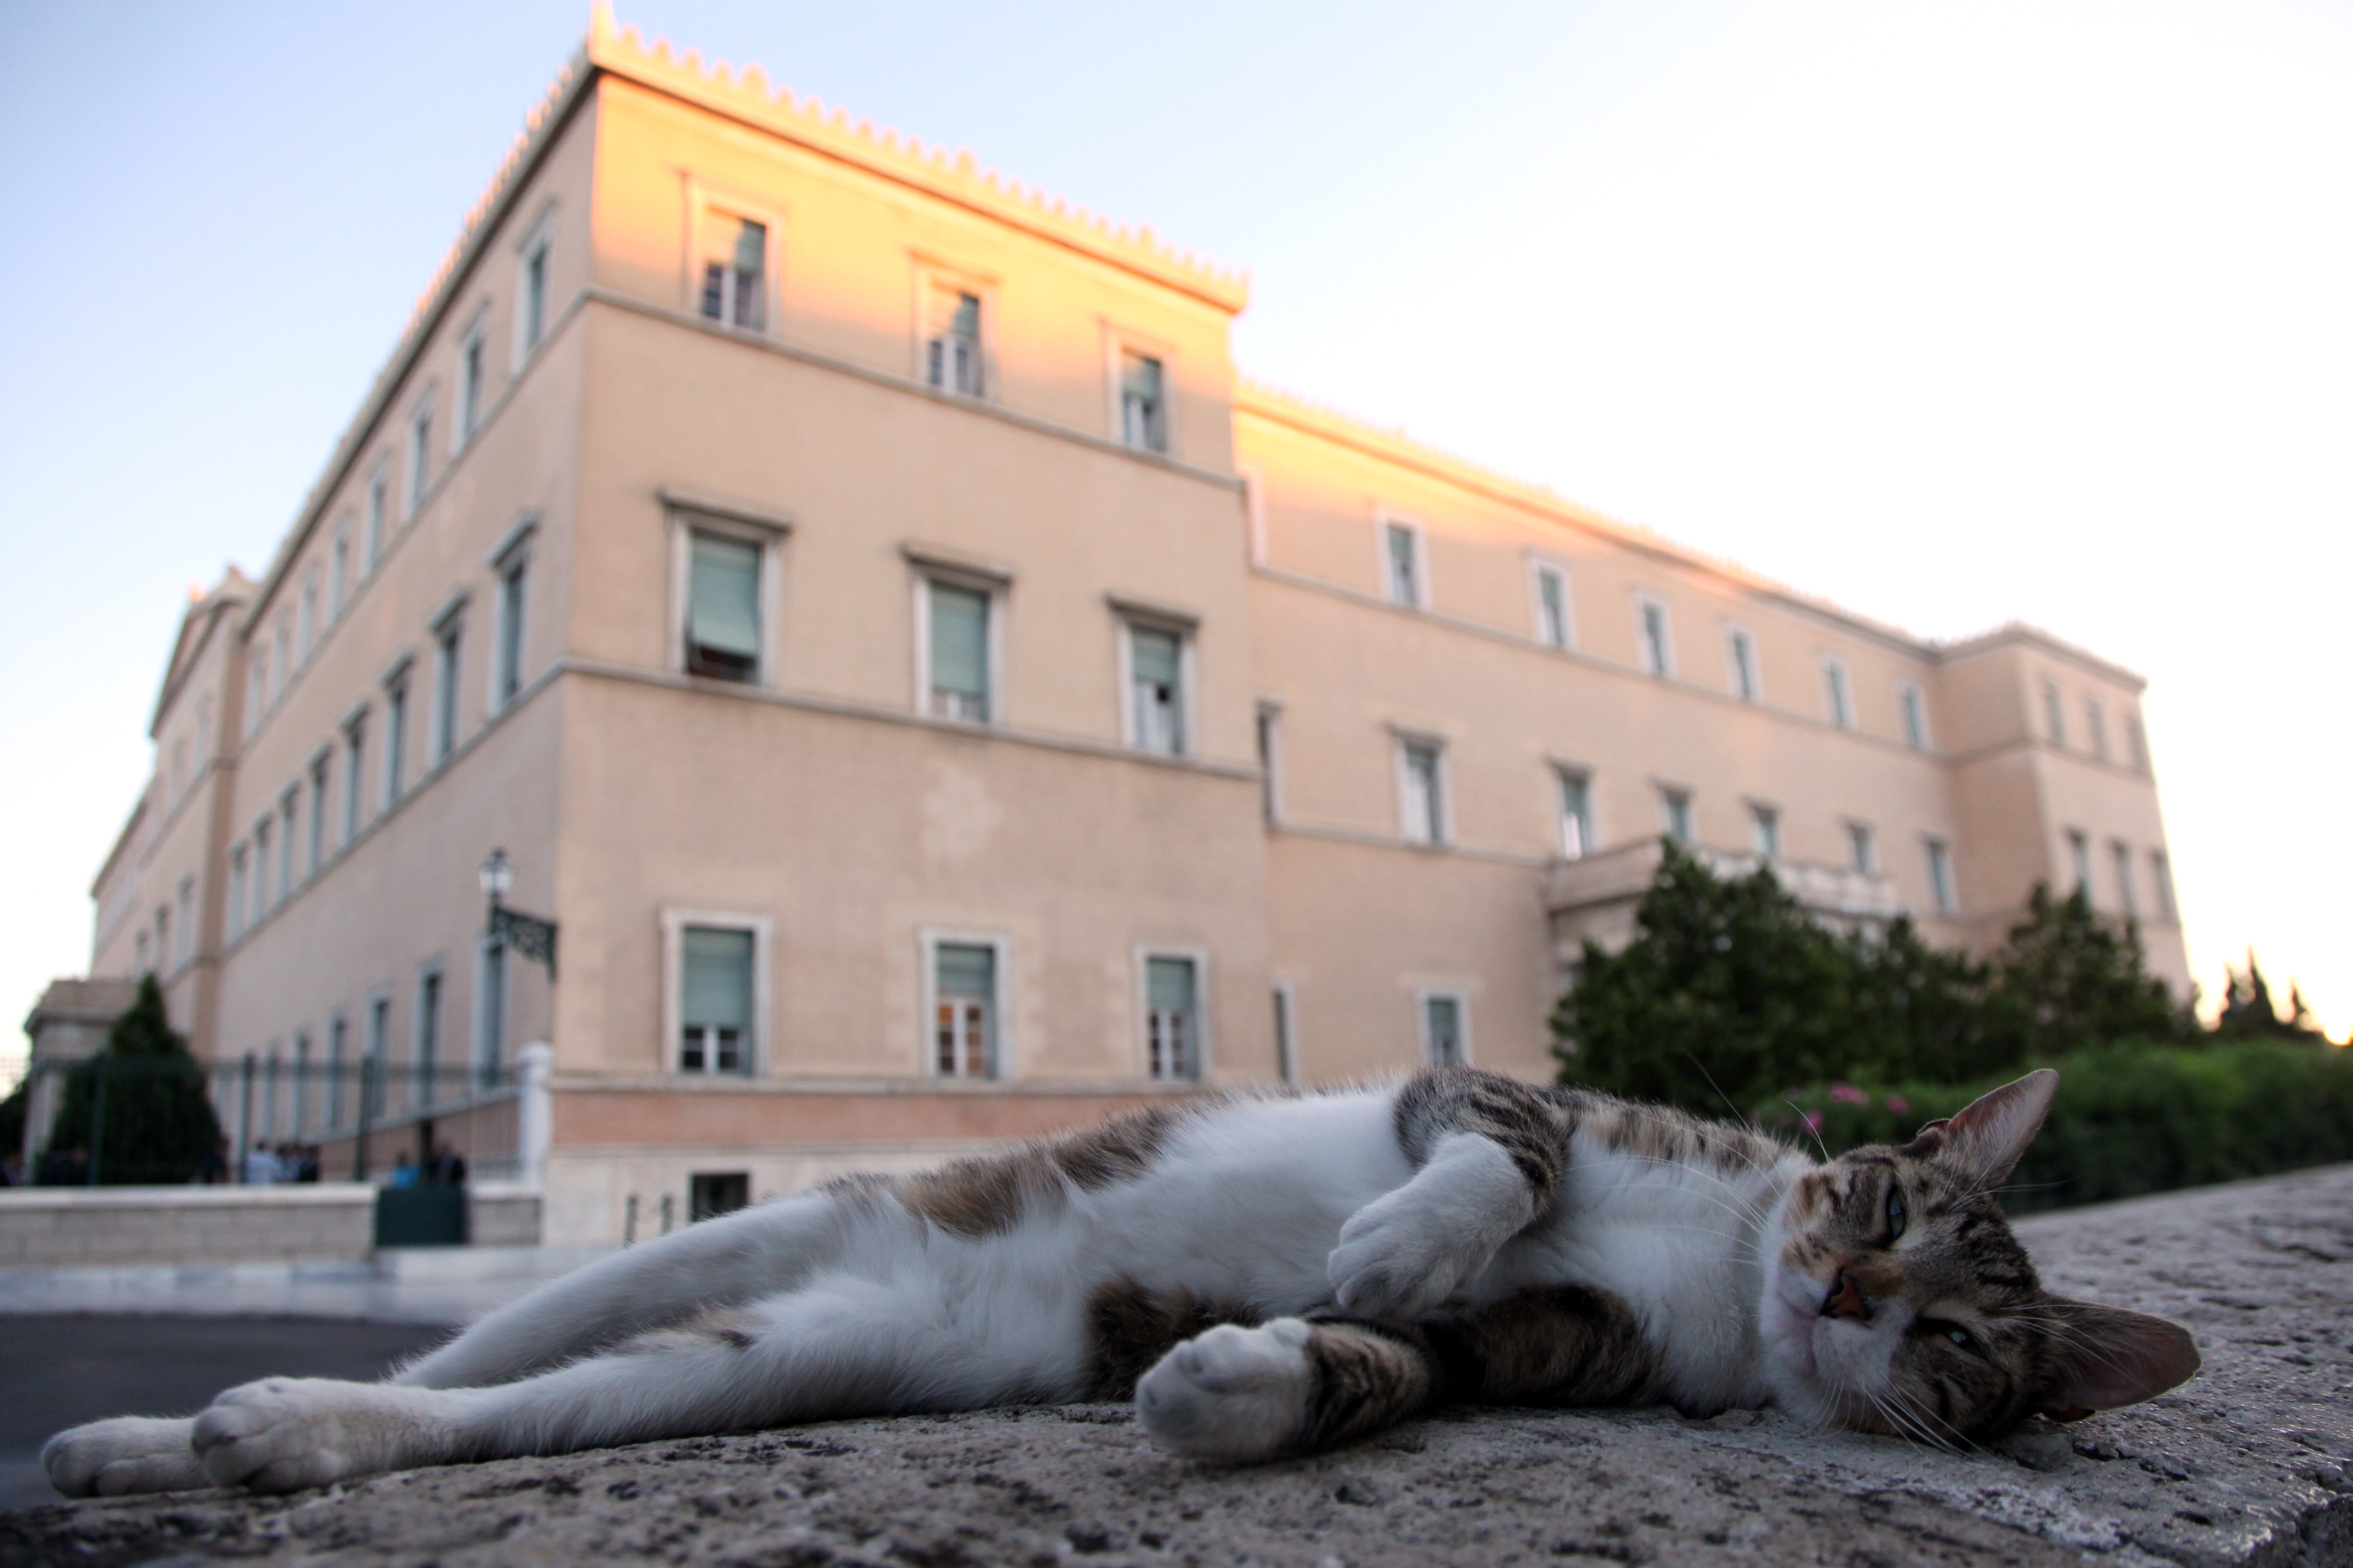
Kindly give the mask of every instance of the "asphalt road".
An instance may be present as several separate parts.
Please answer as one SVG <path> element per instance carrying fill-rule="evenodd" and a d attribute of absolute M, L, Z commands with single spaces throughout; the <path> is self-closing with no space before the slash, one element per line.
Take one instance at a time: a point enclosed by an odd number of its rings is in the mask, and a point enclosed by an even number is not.
<path fill-rule="evenodd" d="M 449 1331 L 427 1326 L 301 1319 L 203 1319 L 182 1317 L 0 1317 L 0 1509 L 58 1500 L 37 1465 L 39 1445 L 62 1427 L 116 1415 L 194 1415 L 227 1387 L 273 1373 L 373 1380 L 401 1358 L 440 1342 Z"/>

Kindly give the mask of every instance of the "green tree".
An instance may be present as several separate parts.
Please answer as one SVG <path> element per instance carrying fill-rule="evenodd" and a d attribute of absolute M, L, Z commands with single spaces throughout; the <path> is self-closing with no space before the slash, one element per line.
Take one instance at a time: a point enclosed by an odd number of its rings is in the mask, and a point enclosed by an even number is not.
<path fill-rule="evenodd" d="M 142 977 L 134 1004 L 114 1021 L 102 1052 L 69 1070 L 58 1112 L 49 1135 L 49 1148 L 90 1150 L 103 1184 L 174 1184 L 188 1182 L 222 1135 L 201 1068 L 171 1027 L 159 985 L 152 974 Z M 99 1128 L 97 1147 L 91 1143 L 93 1125 Z"/>
<path fill-rule="evenodd" d="M 2047 1058 L 2101 1043 L 2135 1040 L 2155 1043 L 2187 1038 L 2195 1029 L 2185 1008 L 2175 1002 L 2161 982 L 2147 974 L 2137 925 L 2129 920 L 2119 922 L 2097 914 L 2081 886 L 2062 900 L 2053 898 L 2047 885 L 2038 883 L 2030 898 L 2028 916 L 2011 930 L 1993 962 L 1993 982 L 1988 995 L 1988 1026 L 1997 1043 L 1995 1068 Z"/>
<path fill-rule="evenodd" d="M 2327 1037 L 2316 1026 L 2297 984 L 2292 982 L 2289 1007 L 2284 1017 L 2275 1005 L 2253 949 L 2249 949 L 2245 972 L 2227 967 L 2228 985 L 2214 1029 L 2217 1036 L 2237 1037 L 2252 1037 L 2325 1041 Z"/>

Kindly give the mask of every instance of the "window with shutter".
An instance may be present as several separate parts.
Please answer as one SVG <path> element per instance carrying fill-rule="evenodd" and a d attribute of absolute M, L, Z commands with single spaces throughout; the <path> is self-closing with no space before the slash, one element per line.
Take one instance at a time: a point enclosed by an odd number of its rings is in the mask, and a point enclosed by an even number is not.
<path fill-rule="evenodd" d="M 765 286 L 767 230 L 765 224 L 714 211 L 706 214 L 700 310 L 706 319 L 755 331 L 765 330 Z"/>
<path fill-rule="evenodd" d="M 982 304 L 978 295 L 952 287 L 934 287 L 930 296 L 930 320 L 926 348 L 926 375 L 930 385 L 970 396 L 982 395 Z"/>
<path fill-rule="evenodd" d="M 935 581 L 927 584 L 930 710 L 934 715 L 985 723 L 992 718 L 988 622 L 991 595 L 979 590 Z"/>
<path fill-rule="evenodd" d="M 1168 451 L 1165 374 L 1162 361 L 1155 356 L 1125 350 L 1120 355 L 1122 439 L 1130 447 L 1157 453 Z"/>
<path fill-rule="evenodd" d="M 1430 994 L 1423 999 L 1425 1048 L 1429 1064 L 1437 1067 L 1461 1066 L 1467 1061 L 1463 1025 L 1463 1004 L 1460 997 L 1450 994 Z"/>
<path fill-rule="evenodd" d="M 1155 1080 L 1189 1080 L 1198 1076 L 1196 965 L 1190 958 L 1154 956 L 1146 960 L 1147 1040 L 1148 1075 Z"/>
<path fill-rule="evenodd" d="M 997 954 L 993 947 L 982 944 L 941 942 L 934 947 L 935 1064 L 940 1077 L 982 1079 L 996 1076 Z"/>
<path fill-rule="evenodd" d="M 749 930 L 689 926 L 681 930 L 680 1071 L 702 1073 L 742 1073 L 750 1070 L 753 1014 L 754 933 Z"/>
<path fill-rule="evenodd" d="M 687 672 L 700 677 L 748 683 L 757 679 L 762 641 L 759 611 L 760 545 L 697 530 L 691 535 L 689 598 L 685 656 Z"/>
<path fill-rule="evenodd" d="M 1142 750 L 1173 755 L 1183 754 L 1185 748 L 1182 678 L 1182 638 L 1173 632 L 1136 626 L 1129 629 L 1134 742 Z"/>

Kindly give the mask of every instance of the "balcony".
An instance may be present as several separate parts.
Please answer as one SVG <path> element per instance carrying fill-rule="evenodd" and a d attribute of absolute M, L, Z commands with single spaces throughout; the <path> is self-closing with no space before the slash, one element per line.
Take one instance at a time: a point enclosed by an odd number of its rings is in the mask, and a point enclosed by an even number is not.
<path fill-rule="evenodd" d="M 1556 956 L 1565 970 L 1575 965 L 1588 939 L 1614 952 L 1632 940 L 1636 906 L 1655 878 L 1665 853 L 1659 838 L 1648 838 L 1587 857 L 1555 862 L 1546 879 L 1546 905 Z M 1827 926 L 1844 931 L 1880 930 L 1902 910 L 1894 886 L 1883 875 L 1816 863 L 1777 858 L 1770 864 L 1775 876 L 1810 914 Z M 1695 846 L 1688 851 L 1717 878 L 1733 879 L 1747 876 L 1760 865 L 1760 857 Z"/>

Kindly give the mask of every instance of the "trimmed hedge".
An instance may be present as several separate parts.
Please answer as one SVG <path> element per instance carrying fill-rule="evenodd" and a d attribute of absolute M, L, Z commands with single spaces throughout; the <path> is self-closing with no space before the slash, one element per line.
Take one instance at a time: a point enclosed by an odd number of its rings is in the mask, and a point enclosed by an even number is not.
<path fill-rule="evenodd" d="M 2114 1045 L 2087 1047 L 2049 1061 L 2062 1075 L 2050 1118 L 2004 1193 L 2005 1206 L 2013 1212 L 2045 1209 L 2270 1173 L 2353 1158 L 2353 1051 L 2321 1042 L 2242 1039 L 2200 1047 Z M 1790 1096 L 1793 1107 L 1769 1118 L 1786 1136 L 1817 1133 L 1831 1155 L 1865 1143 L 1903 1143 L 1929 1120 L 1948 1116 L 2015 1073 L 1966 1084 L 1820 1085 Z"/>

